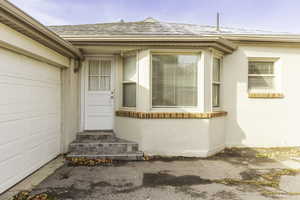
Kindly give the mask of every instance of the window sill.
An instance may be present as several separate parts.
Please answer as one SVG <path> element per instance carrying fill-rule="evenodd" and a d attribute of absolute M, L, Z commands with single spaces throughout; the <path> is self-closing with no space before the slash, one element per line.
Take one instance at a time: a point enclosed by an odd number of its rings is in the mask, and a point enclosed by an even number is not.
<path fill-rule="evenodd" d="M 267 98 L 265 99 L 269 98 L 271 99 L 280 98 L 284 98 L 284 95 L 281 93 L 249 93 L 248 96 L 248 98 Z"/>
<path fill-rule="evenodd" d="M 221 107 L 212 107 L 212 111 L 215 112 L 222 112 L 222 111 Z"/>
<path fill-rule="evenodd" d="M 136 111 L 136 107 L 122 107 L 121 106 L 120 111 L 131 111 L 135 112 Z"/>
<path fill-rule="evenodd" d="M 224 111 L 213 112 L 201 113 L 191 113 L 167 112 L 140 112 L 130 111 L 118 110 L 120 111 L 116 111 L 116 116 L 121 117 L 126 117 L 142 119 L 208 119 L 213 118 L 226 116 L 228 112 Z"/>

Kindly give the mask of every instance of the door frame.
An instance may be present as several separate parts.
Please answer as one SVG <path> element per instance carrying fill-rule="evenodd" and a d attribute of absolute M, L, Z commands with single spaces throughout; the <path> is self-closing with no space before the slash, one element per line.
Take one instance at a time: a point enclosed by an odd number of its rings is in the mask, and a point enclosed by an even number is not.
<path fill-rule="evenodd" d="M 116 57 L 113 55 L 85 55 L 85 58 L 80 71 L 80 132 L 87 130 L 87 123 L 86 101 L 88 89 L 88 62 L 89 60 L 98 59 L 103 59 L 110 60 L 112 61 L 111 72 L 111 91 L 114 91 L 113 106 L 112 130 L 116 129 L 115 128 L 115 116 L 114 111 L 115 113 L 116 96 L 115 89 L 116 91 L 116 86 L 115 82 L 116 78 Z"/>

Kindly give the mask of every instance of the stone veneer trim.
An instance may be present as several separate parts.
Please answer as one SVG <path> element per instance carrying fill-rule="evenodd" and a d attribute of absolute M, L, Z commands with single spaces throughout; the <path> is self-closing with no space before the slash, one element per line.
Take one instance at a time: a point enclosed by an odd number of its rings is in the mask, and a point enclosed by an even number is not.
<path fill-rule="evenodd" d="M 208 119 L 213 118 L 226 116 L 228 112 L 224 111 L 220 111 L 203 113 L 189 113 L 169 112 L 142 112 L 130 111 L 118 110 L 120 111 L 116 111 L 116 116 L 121 117 L 127 117 L 141 119 Z"/>

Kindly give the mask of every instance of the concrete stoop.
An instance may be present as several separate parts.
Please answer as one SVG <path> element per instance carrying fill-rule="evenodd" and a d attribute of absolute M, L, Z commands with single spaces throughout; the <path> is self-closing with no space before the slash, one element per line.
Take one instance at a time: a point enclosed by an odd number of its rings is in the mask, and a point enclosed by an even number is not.
<path fill-rule="evenodd" d="M 121 139 L 116 137 L 112 131 L 106 132 L 108 131 L 92 131 L 90 132 L 82 132 L 77 134 L 76 140 L 71 143 L 69 147 L 69 152 L 66 157 L 70 159 L 75 158 L 101 159 L 118 160 L 128 160 L 126 161 L 143 160 L 143 152 L 139 151 L 138 144 L 134 142 Z"/>

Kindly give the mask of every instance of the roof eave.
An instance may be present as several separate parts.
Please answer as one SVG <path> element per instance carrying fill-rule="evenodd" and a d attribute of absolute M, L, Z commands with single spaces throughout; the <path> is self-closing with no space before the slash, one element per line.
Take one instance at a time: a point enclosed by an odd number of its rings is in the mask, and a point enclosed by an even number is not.
<path fill-rule="evenodd" d="M 24 12 L 6 0 L 2 0 L 0 3 L 0 22 L 9 26 L 26 35 L 31 38 L 56 51 L 60 53 L 69 57 L 76 58 L 82 58 L 81 52 L 69 42 L 65 40 L 53 32 Z"/>
<path fill-rule="evenodd" d="M 242 41 L 251 42 L 283 42 L 296 43 L 300 43 L 300 35 L 292 34 L 289 35 L 285 34 L 244 34 L 233 34 L 231 35 L 223 35 L 223 39 L 224 38 L 231 41 L 237 41 L 244 42 Z"/>
<path fill-rule="evenodd" d="M 207 43 L 215 43 L 217 47 L 218 46 L 221 46 L 227 49 L 226 53 L 230 53 L 236 49 L 237 45 L 230 41 L 219 36 L 204 35 L 202 36 L 178 36 L 170 35 L 140 36 L 125 35 L 107 36 L 89 36 L 91 35 L 83 36 L 75 36 L 77 37 L 72 36 L 62 35 L 63 38 L 68 41 L 74 44 L 77 44 L 81 43 L 82 44 L 87 43 L 91 44 L 108 43 L 128 43 L 132 42 L 137 43 L 142 42 L 140 43 L 150 42 L 148 43 L 155 42 L 183 42 L 187 43 L 187 42 L 191 43 L 193 42 L 202 43 L 200 42 Z"/>

